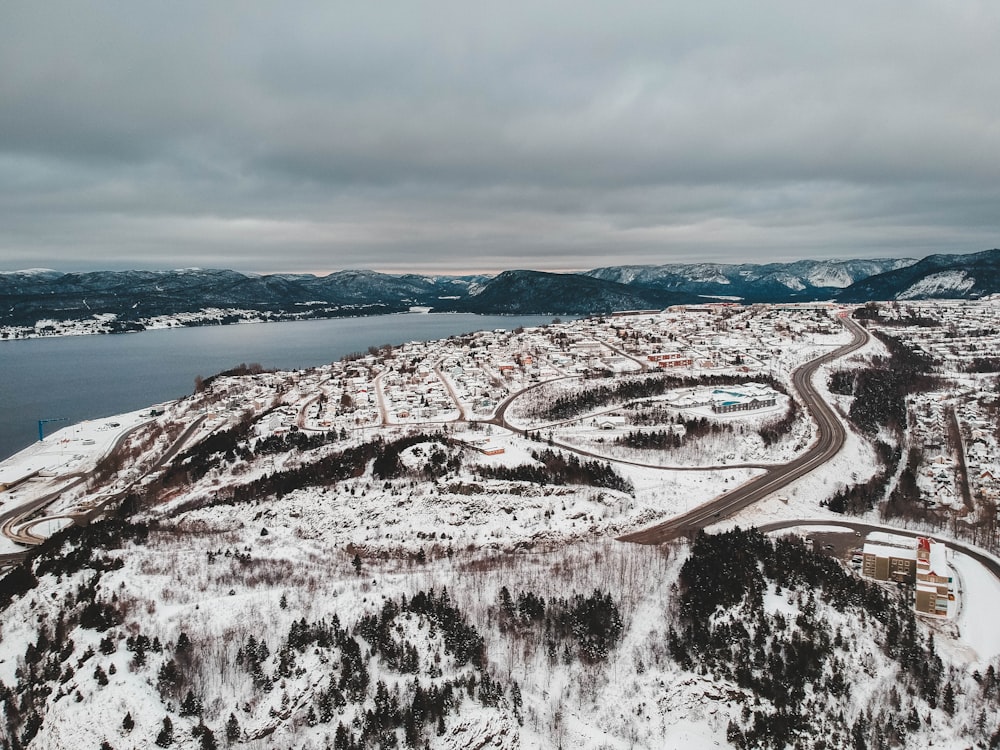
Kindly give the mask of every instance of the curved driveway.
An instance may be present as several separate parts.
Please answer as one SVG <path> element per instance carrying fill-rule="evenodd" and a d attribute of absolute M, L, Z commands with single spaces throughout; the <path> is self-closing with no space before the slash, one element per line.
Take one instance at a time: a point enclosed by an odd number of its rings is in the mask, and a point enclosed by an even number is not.
<path fill-rule="evenodd" d="M 833 409 L 819 394 L 812 382 L 813 376 L 822 365 L 860 349 L 868 342 L 869 336 L 863 328 L 848 317 L 842 317 L 841 322 L 854 334 L 851 342 L 800 367 L 793 374 L 793 383 L 807 410 L 816 420 L 819 437 L 811 448 L 797 458 L 745 483 L 736 489 L 683 514 L 645 529 L 619 537 L 620 541 L 648 544 L 659 544 L 693 532 L 742 510 L 802 477 L 829 460 L 841 449 L 846 438 L 846 431 Z"/>

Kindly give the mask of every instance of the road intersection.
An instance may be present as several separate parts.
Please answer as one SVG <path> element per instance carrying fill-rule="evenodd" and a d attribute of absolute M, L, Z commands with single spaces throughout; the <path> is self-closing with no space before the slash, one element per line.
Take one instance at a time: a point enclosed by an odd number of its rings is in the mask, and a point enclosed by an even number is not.
<path fill-rule="evenodd" d="M 808 450 L 790 462 L 770 468 L 766 474 L 753 478 L 739 487 L 689 511 L 648 528 L 621 536 L 620 541 L 648 544 L 658 544 L 692 533 L 745 509 L 804 476 L 833 458 L 843 446 L 846 438 L 846 431 L 835 411 L 821 396 L 811 380 L 820 367 L 834 360 L 851 354 L 867 344 L 869 336 L 865 329 L 846 316 L 839 318 L 852 334 L 851 342 L 805 364 L 793 372 L 793 384 L 807 410 L 817 422 L 818 438 Z"/>

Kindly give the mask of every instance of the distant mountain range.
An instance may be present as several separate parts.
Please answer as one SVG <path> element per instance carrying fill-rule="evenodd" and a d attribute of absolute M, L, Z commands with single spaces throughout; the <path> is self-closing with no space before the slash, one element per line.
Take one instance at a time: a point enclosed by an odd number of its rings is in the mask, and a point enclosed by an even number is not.
<path fill-rule="evenodd" d="M 751 264 L 673 264 L 654 266 L 614 266 L 587 271 L 586 275 L 633 286 L 702 297 L 738 298 L 743 302 L 782 302 L 800 300 L 831 299 L 858 281 L 914 264 L 914 259 L 883 259 L 877 260 L 817 261 L 805 260 L 788 263 Z"/>
<path fill-rule="evenodd" d="M 645 309 L 723 299 L 746 303 L 830 300 L 847 302 L 943 298 L 973 298 L 1000 292 L 1000 249 L 965 255 L 932 255 L 922 260 L 904 259 L 825 261 L 802 260 L 790 263 L 748 264 L 673 264 L 653 266 L 609 266 L 578 274 L 559 274 L 525 270 L 506 271 L 495 276 L 459 276 L 393 275 L 361 270 L 340 271 L 322 277 L 304 274 L 247 275 L 230 270 L 120 271 L 77 273 L 37 270 L 0 273 L 0 326 L 34 327 L 39 320 L 72 321 L 102 316 L 115 322 L 111 330 L 141 329 L 150 318 L 195 313 L 207 309 L 239 311 L 265 319 L 296 319 L 405 311 L 413 307 L 428 307 L 438 311 L 522 314 L 586 314 L 628 309 Z"/>
<path fill-rule="evenodd" d="M 940 254 L 928 256 L 916 263 L 865 278 L 858 281 L 843 291 L 838 299 L 847 302 L 863 302 L 871 300 L 909 300 L 955 298 L 978 298 L 1000 292 L 1000 250 L 995 249 L 977 253 L 962 255 L 946 255 Z"/>

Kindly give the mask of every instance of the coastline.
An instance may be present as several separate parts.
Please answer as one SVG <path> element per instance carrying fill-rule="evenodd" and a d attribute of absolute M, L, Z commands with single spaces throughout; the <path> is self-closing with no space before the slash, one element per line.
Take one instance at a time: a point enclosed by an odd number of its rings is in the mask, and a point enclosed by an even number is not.
<path fill-rule="evenodd" d="M 196 319 L 185 320 L 183 316 L 196 315 L 192 313 L 181 313 L 156 319 L 143 319 L 134 323 L 140 327 L 123 330 L 109 330 L 103 327 L 108 321 L 95 319 L 76 319 L 64 321 L 50 321 L 57 326 L 54 331 L 45 330 L 46 326 L 40 328 L 38 324 L 51 322 L 46 319 L 38 322 L 34 328 L 19 326 L 0 326 L 0 343 L 20 341 L 88 336 L 127 335 L 154 331 L 177 330 L 196 328 L 253 325 L 280 323 L 303 323 L 344 319 L 354 319 L 396 316 L 457 315 L 473 315 L 479 317 L 495 317 L 558 316 L 564 319 L 573 319 L 581 316 L 558 313 L 534 313 L 478 312 L 454 310 L 436 310 L 432 308 L 419 307 L 405 310 L 392 310 L 381 312 L 362 313 L 354 312 L 342 315 L 310 316 L 277 315 L 271 312 L 260 316 L 221 320 L 215 313 L 222 313 L 226 318 L 256 312 L 236 309 L 210 309 L 203 311 L 213 314 Z"/>

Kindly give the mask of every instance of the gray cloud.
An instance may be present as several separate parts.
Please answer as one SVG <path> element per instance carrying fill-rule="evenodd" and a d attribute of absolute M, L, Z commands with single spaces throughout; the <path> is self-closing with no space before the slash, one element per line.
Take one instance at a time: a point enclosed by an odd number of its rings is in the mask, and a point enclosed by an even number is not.
<path fill-rule="evenodd" d="M 995 4 L 917 2 L 805 4 L 799 2 L 605 3 L 578 0 L 563 3 L 491 4 L 448 2 L 356 4 L 258 3 L 5 3 L 0 9 L 0 268 L 44 266 L 68 269 L 203 265 L 262 271 L 327 271 L 347 267 L 444 272 L 510 268 L 577 269 L 606 264 L 906 255 L 983 249 L 998 245 L 1000 190 L 1000 49 L 993 38 L 1000 12 Z"/>

